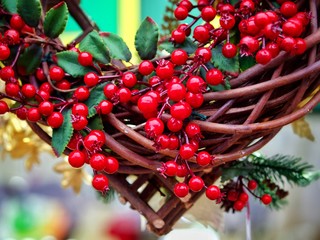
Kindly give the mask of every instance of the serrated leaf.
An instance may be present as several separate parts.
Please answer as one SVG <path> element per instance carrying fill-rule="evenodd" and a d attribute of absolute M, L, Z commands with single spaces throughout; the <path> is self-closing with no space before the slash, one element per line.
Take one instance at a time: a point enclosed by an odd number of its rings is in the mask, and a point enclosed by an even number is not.
<path fill-rule="evenodd" d="M 292 123 L 291 125 L 293 129 L 293 132 L 297 135 L 302 138 L 305 138 L 311 141 L 315 141 L 315 138 L 312 132 L 309 123 L 305 120 L 304 116 L 303 118 L 301 118 Z"/>
<path fill-rule="evenodd" d="M 22 17 L 26 24 L 32 27 L 36 27 L 38 24 L 40 19 L 41 13 L 41 5 L 40 0 L 18 0 L 17 5 L 17 11 L 21 17 Z"/>
<path fill-rule="evenodd" d="M 73 130 L 71 118 L 71 108 L 67 110 L 62 112 L 64 119 L 63 123 L 61 127 L 56 129 L 53 129 L 52 139 L 52 143 L 51 144 L 56 155 L 59 156 L 62 154 L 70 140 L 72 136 L 73 132 Z"/>
<path fill-rule="evenodd" d="M 1 5 L 4 9 L 5 10 L 10 13 L 17 13 L 17 0 L 1 0 Z"/>
<path fill-rule="evenodd" d="M 89 99 L 86 102 L 85 100 L 85 104 L 88 106 L 89 112 L 88 118 L 89 116 L 89 118 L 93 116 L 97 113 L 95 108 L 102 100 L 106 99 L 104 93 L 103 95 L 103 90 L 104 86 L 108 83 L 105 83 L 97 85 L 95 88 L 94 88 L 91 90 Z"/>
<path fill-rule="evenodd" d="M 110 55 L 107 46 L 102 38 L 97 31 L 94 30 L 88 34 L 79 44 L 79 49 L 82 51 L 90 52 L 94 59 L 101 63 L 102 63 L 106 64 L 110 62 Z"/>
<path fill-rule="evenodd" d="M 141 24 L 135 36 L 135 46 L 137 51 L 139 55 L 142 60 L 148 60 L 153 58 L 156 56 L 159 33 L 158 27 L 154 21 L 149 17 L 148 18 L 147 16 Z"/>
<path fill-rule="evenodd" d="M 225 71 L 231 73 L 238 73 L 240 69 L 239 65 L 239 61 L 237 57 L 231 58 L 227 58 L 223 56 L 222 51 L 222 45 L 219 45 L 217 46 L 211 50 L 212 52 L 212 62 L 216 68 L 221 69 L 219 70 Z"/>
<path fill-rule="evenodd" d="M 86 73 L 94 71 L 95 70 L 89 67 L 85 67 L 79 64 L 78 59 L 78 55 L 76 52 L 70 51 L 64 51 L 56 54 L 58 63 L 59 66 L 64 69 L 64 71 L 68 73 L 73 77 L 81 77 L 85 75 Z"/>
<path fill-rule="evenodd" d="M 25 50 L 20 56 L 17 62 L 17 64 L 19 68 L 19 72 L 21 72 L 25 74 L 32 74 L 40 64 L 42 59 L 43 52 L 43 48 L 40 46 L 36 44 L 32 44 L 32 45 L 25 49 Z"/>
<path fill-rule="evenodd" d="M 99 130 L 103 130 L 103 123 L 101 117 L 102 116 L 96 115 L 95 116 L 89 119 L 88 126 L 90 129 Z"/>
<path fill-rule="evenodd" d="M 191 54 L 195 52 L 197 48 L 197 44 L 192 41 L 193 40 L 189 38 L 185 38 L 187 39 L 181 44 L 177 44 L 173 45 L 168 39 L 164 41 L 159 45 L 159 49 L 161 50 L 165 50 L 170 53 L 171 53 L 176 49 L 181 49 L 185 50 L 188 54 Z"/>
<path fill-rule="evenodd" d="M 247 70 L 248 69 L 256 64 L 255 58 L 251 56 L 242 56 L 244 57 L 239 57 L 240 70 L 243 71 Z"/>
<path fill-rule="evenodd" d="M 64 2 L 60 2 L 60 3 L 50 9 L 46 14 L 44 21 L 44 31 L 45 35 L 51 38 L 57 38 L 64 30 L 66 26 L 68 18 L 68 11 L 67 4 Z"/>
<path fill-rule="evenodd" d="M 118 36 L 118 35 L 111 33 L 102 33 L 104 34 L 99 34 L 101 35 L 109 50 L 112 57 L 112 58 L 116 59 L 125 60 L 127 63 L 132 57 L 132 55 L 128 47 L 121 37 Z"/>

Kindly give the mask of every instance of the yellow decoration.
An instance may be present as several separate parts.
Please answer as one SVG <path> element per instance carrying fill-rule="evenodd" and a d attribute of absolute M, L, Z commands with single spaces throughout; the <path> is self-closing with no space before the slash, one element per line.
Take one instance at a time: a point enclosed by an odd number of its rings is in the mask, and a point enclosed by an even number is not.
<path fill-rule="evenodd" d="M 291 124 L 294 132 L 297 135 L 302 138 L 305 138 L 311 141 L 314 141 L 315 139 L 314 135 L 313 135 L 309 124 L 304 117 L 296 121 Z"/>

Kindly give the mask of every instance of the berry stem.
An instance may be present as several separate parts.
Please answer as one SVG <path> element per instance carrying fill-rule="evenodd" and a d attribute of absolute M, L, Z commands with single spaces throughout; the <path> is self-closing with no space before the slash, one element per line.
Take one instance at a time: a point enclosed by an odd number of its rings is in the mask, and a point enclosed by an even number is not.
<path fill-rule="evenodd" d="M 16 56 L 15 57 L 11 65 L 10 66 L 12 69 L 14 67 L 17 61 L 19 56 L 20 56 L 21 50 L 21 45 L 19 45 Z"/>

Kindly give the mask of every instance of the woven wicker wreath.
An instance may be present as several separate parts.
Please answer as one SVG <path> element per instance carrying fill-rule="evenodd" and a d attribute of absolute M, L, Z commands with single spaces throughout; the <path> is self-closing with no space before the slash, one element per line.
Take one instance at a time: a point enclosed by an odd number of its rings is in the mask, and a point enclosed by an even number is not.
<path fill-rule="evenodd" d="M 203 93 L 204 101 L 200 107 L 194 108 L 191 116 L 183 121 L 185 125 L 191 122 L 200 127 L 202 136 L 198 138 L 199 149 L 209 152 L 213 159 L 208 166 L 199 166 L 195 157 L 185 160 L 192 173 L 202 178 L 206 186 L 212 185 L 221 175 L 220 166 L 248 155 L 261 148 L 273 138 L 282 127 L 306 115 L 320 102 L 320 54 L 319 50 L 320 36 L 318 12 L 320 1 L 311 1 L 301 0 L 296 3 L 300 12 L 310 13 L 310 23 L 304 27 L 303 35 L 299 36 L 305 40 L 307 50 L 302 54 L 296 55 L 283 50 L 266 65 L 255 64 L 241 73 L 225 73 L 224 87 L 230 89 L 215 90 L 207 88 Z M 21 109 L 37 106 L 47 97 L 43 93 L 31 97 L 32 104 L 26 104 L 29 100 L 21 92 L 16 94 L 3 93 L 1 98 L 8 98 L 18 103 L 10 107 L 10 111 L 16 113 L 18 117 L 27 119 L 30 126 L 45 142 L 52 145 L 58 155 L 63 152 L 68 155 L 74 150 L 68 143 L 74 132 L 70 121 L 74 121 L 70 113 L 73 104 L 75 104 L 73 92 L 50 78 L 50 69 L 57 64 L 65 70 L 66 78 L 73 87 L 84 86 L 83 77 L 74 73 L 79 68 L 86 68 L 73 60 L 78 54 L 74 48 L 78 42 L 87 41 L 82 48 L 90 53 L 90 48 L 105 46 L 95 35 L 97 27 L 84 13 L 75 0 L 67 0 L 56 5 L 45 14 L 37 17 L 40 1 L 35 0 L 27 1 L 18 0 L 17 11 L 29 26 L 19 30 L 24 41 L 12 42 L 14 37 L 3 32 L 7 30 L 8 24 L 0 30 L 4 35 L 1 44 L 10 47 L 11 53 L 9 59 L 2 59 L 6 66 L 13 66 L 14 74 L 5 80 L 6 86 L 10 83 L 18 85 L 30 84 L 38 88 L 43 82 L 52 87 L 52 99 L 63 99 L 65 104 L 55 105 L 56 110 L 64 113 L 64 122 L 60 128 L 54 128 L 52 135 L 43 130 L 42 126 L 47 125 L 47 116 L 41 116 L 39 120 L 33 121 Z M 155 137 L 145 130 L 146 119 L 134 101 L 115 103 L 114 99 L 109 99 L 114 104 L 112 113 L 104 114 L 97 114 L 99 102 L 105 99 L 101 82 L 97 85 L 88 87 L 96 99 L 89 98 L 86 103 L 89 107 L 89 120 L 95 116 L 97 122 L 90 124 L 91 131 L 96 127 L 105 132 L 106 143 L 99 152 L 113 156 L 119 161 L 119 168 L 115 174 L 102 173 L 108 177 L 110 186 L 118 192 L 124 201 L 128 201 L 132 207 L 146 217 L 150 229 L 160 235 L 169 232 L 175 223 L 197 200 L 205 191 L 191 192 L 184 198 L 177 198 L 172 190 L 179 179 L 172 177 L 164 177 L 165 173 L 164 163 L 173 159 L 179 160 L 179 150 L 161 149 L 155 142 Z M 138 67 L 125 65 L 113 55 L 107 57 L 93 52 L 94 66 L 90 69 L 97 72 L 102 79 L 123 84 L 120 80 L 123 73 L 132 72 L 136 74 L 139 82 L 147 83 L 150 77 L 138 73 Z M 58 37 L 64 27 L 60 25 L 68 10 L 83 30 L 82 34 L 67 46 L 62 45 Z M 190 45 L 203 48 L 208 43 L 216 41 L 213 47 L 225 41 L 226 34 L 222 33 L 217 38 L 209 40 L 205 43 L 191 40 L 187 46 L 176 36 L 171 37 L 172 44 L 169 48 L 185 48 L 189 55 L 186 65 L 200 55 L 190 51 Z M 152 48 L 145 50 L 138 46 L 143 58 L 151 61 L 154 67 L 158 66 L 162 60 L 166 61 L 170 59 L 169 54 L 155 59 L 155 53 L 150 55 Z M 167 197 L 155 211 L 148 202 L 159 193 Z M 153 21 L 148 18 L 144 21 L 145 28 L 140 27 L 138 31 L 155 34 Z M 11 10 L 4 0 L 1 10 L 5 20 L 10 24 Z M 140 86 L 135 92 L 134 97 L 140 97 L 146 92 L 142 86 L 152 90 L 156 88 L 147 84 L 136 84 Z M 114 50 L 126 52 L 122 42 L 116 36 L 117 42 L 113 45 L 108 45 L 110 52 Z M 164 110 L 159 117 L 164 124 L 171 118 L 169 109 L 161 109 L 159 104 L 158 112 Z M 262 8 L 270 1 L 252 1 Z M 173 133 L 180 138 L 181 145 L 185 140 L 184 133 Z M 240 1 L 235 1 L 236 12 L 243 7 Z M 189 68 L 175 68 L 175 76 Z M 46 12 L 46 1 L 42 1 L 42 12 Z M 182 1 L 184 5 L 182 10 L 188 9 L 187 1 Z M 1 77 L 6 78 L 6 73 L 2 68 Z M 108 38 L 111 34 L 105 33 L 99 35 Z M 206 6 L 210 6 L 216 1 L 208 1 Z M 81 138 L 89 133 L 84 129 Z M 200 19 L 201 15 L 194 18 L 194 22 Z M 205 66 L 209 71 L 213 64 Z M 216 9 L 224 9 L 223 7 L 215 5 Z M 201 71 L 193 73 L 202 76 Z M 253 13 L 246 9 L 248 16 Z M 69 59 L 73 66 L 65 62 Z M 17 84 L 13 79 L 21 79 Z M 221 10 L 219 15 L 227 14 Z M 45 77 L 41 80 L 38 74 Z M 211 37 L 218 32 L 214 31 Z"/>

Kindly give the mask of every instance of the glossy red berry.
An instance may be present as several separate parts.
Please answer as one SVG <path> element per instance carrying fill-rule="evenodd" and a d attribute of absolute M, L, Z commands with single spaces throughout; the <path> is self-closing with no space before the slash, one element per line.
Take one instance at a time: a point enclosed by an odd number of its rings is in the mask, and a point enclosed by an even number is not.
<path fill-rule="evenodd" d="M 286 38 L 282 39 L 281 44 L 281 49 L 282 49 L 287 52 L 289 52 L 289 53 L 293 51 L 294 47 L 295 47 L 296 41 L 294 38 L 290 37 L 284 37 Z"/>
<path fill-rule="evenodd" d="M 187 184 L 185 183 L 177 183 L 174 187 L 174 192 L 177 197 L 182 198 L 187 196 L 189 192 L 189 188 Z"/>
<path fill-rule="evenodd" d="M 24 27 L 25 23 L 20 15 L 17 14 L 13 14 L 10 20 L 10 27 L 14 29 L 19 31 L 20 30 Z"/>
<path fill-rule="evenodd" d="M 74 93 L 74 97 L 80 101 L 84 101 L 88 99 L 90 95 L 90 92 L 88 88 L 84 86 L 81 86 L 77 88 Z"/>
<path fill-rule="evenodd" d="M 155 142 L 158 148 L 159 147 L 161 149 L 165 149 L 169 147 L 170 143 L 170 139 L 169 136 L 168 136 L 164 134 L 157 136 L 156 140 L 155 141 Z"/>
<path fill-rule="evenodd" d="M 176 43 L 180 44 L 184 42 L 186 38 L 186 34 L 185 31 L 176 29 L 177 30 L 173 30 L 171 34 L 171 40 Z"/>
<path fill-rule="evenodd" d="M 67 90 L 71 88 L 71 84 L 68 80 L 64 79 L 56 83 L 56 87 L 59 89 L 63 90 Z"/>
<path fill-rule="evenodd" d="M 8 59 L 8 56 L 9 58 L 11 52 L 7 45 L 0 45 L 0 61 L 4 61 L 4 60 Z"/>
<path fill-rule="evenodd" d="M 82 103 L 75 103 L 72 107 L 72 114 L 75 115 L 81 115 L 85 117 L 87 117 L 89 112 L 88 106 L 86 104 Z"/>
<path fill-rule="evenodd" d="M 139 65 L 138 69 L 141 74 L 146 76 L 150 74 L 154 71 L 154 67 L 152 62 L 148 60 L 143 60 L 145 61 L 142 61 Z"/>
<path fill-rule="evenodd" d="M 235 45 L 231 43 L 227 43 L 225 44 L 224 44 L 222 48 L 222 52 L 223 56 L 227 58 L 231 58 L 235 57 L 237 53 L 237 49 L 236 45 Z"/>
<path fill-rule="evenodd" d="M 195 28 L 193 32 L 193 35 L 194 39 L 201 43 L 206 43 L 210 38 L 210 34 L 208 29 L 204 26 L 201 25 L 196 27 Z"/>
<path fill-rule="evenodd" d="M 164 173 L 168 176 L 176 176 L 177 172 L 177 164 L 176 162 L 171 160 L 172 161 L 168 161 L 164 164 L 164 168 L 165 172 Z"/>
<path fill-rule="evenodd" d="M 88 121 L 86 117 L 82 115 L 72 115 L 72 126 L 74 129 L 75 130 L 79 131 L 84 129 L 88 124 Z"/>
<path fill-rule="evenodd" d="M 301 35 L 303 31 L 303 27 L 302 23 L 298 20 L 289 19 L 289 20 L 285 22 L 282 26 L 283 35 L 284 33 L 287 36 L 295 37 L 299 37 Z"/>
<path fill-rule="evenodd" d="M 152 138 L 156 137 L 157 136 L 162 134 L 164 130 L 164 124 L 160 118 L 152 118 L 148 119 L 145 125 L 145 131 L 148 136 Z"/>
<path fill-rule="evenodd" d="M 8 81 L 9 79 L 14 77 L 15 75 L 15 73 L 13 69 L 11 68 L 13 67 L 7 66 L 6 66 L 0 70 L 0 78 L 5 81 Z"/>
<path fill-rule="evenodd" d="M 177 30 L 185 32 L 185 35 L 188 36 L 191 34 L 191 28 L 188 27 L 188 24 L 180 24 L 177 28 Z"/>
<path fill-rule="evenodd" d="M 24 84 L 21 89 L 21 93 L 27 98 L 32 98 L 34 97 L 36 93 L 36 89 L 34 85 L 30 84 Z"/>
<path fill-rule="evenodd" d="M 8 44 L 11 45 L 15 45 L 20 43 L 20 35 L 18 31 L 14 29 L 9 29 L 4 33 L 4 37 L 8 40 Z"/>
<path fill-rule="evenodd" d="M 167 126 L 169 130 L 173 132 L 177 132 L 181 130 L 183 126 L 183 121 L 172 117 L 167 121 Z"/>
<path fill-rule="evenodd" d="M 187 118 L 191 115 L 192 111 L 191 105 L 185 102 L 178 102 L 171 106 L 170 111 L 171 116 L 177 119 L 183 120 Z"/>
<path fill-rule="evenodd" d="M 121 80 L 125 87 L 131 88 L 135 86 L 137 82 L 137 78 L 135 74 L 132 72 L 125 72 L 122 76 Z"/>
<path fill-rule="evenodd" d="M 271 42 L 266 45 L 266 49 L 271 53 L 272 58 L 275 58 L 280 52 L 280 48 L 279 44 L 272 42 Z"/>
<path fill-rule="evenodd" d="M 186 84 L 188 91 L 197 94 L 195 93 L 200 93 L 205 91 L 206 89 L 206 84 L 204 80 L 199 76 L 190 76 L 188 79 Z"/>
<path fill-rule="evenodd" d="M 83 152 L 78 150 L 75 150 L 71 152 L 68 157 L 68 161 L 71 166 L 75 168 L 79 168 L 83 166 L 86 162 L 86 156 Z"/>
<path fill-rule="evenodd" d="M 261 198 L 261 202 L 266 205 L 269 205 L 272 201 L 272 197 L 268 194 L 264 194 Z"/>
<path fill-rule="evenodd" d="M 194 192 L 198 192 L 202 190 L 204 186 L 204 182 L 201 177 L 197 176 L 192 176 L 194 177 L 191 177 L 188 183 L 189 188 Z"/>
<path fill-rule="evenodd" d="M 268 15 L 264 12 L 260 12 L 256 14 L 254 18 L 254 21 L 257 27 L 261 29 L 263 28 L 270 23 L 270 21 Z"/>
<path fill-rule="evenodd" d="M 170 139 L 170 143 L 168 148 L 171 150 L 174 150 L 178 148 L 179 144 L 179 140 L 177 136 L 173 135 L 172 135 L 168 138 Z"/>
<path fill-rule="evenodd" d="M 64 119 L 63 115 L 61 114 L 63 113 L 57 112 L 53 112 L 47 119 L 47 123 L 50 127 L 54 128 L 58 128 L 62 126 Z"/>
<path fill-rule="evenodd" d="M 187 143 L 185 144 L 184 144 L 180 147 L 179 152 L 181 158 L 187 160 L 194 156 L 195 152 L 195 151 L 192 145 L 188 143 Z"/>
<path fill-rule="evenodd" d="M 113 157 L 109 156 L 106 157 L 107 160 L 107 164 L 105 168 L 104 169 L 105 172 L 109 174 L 113 174 L 118 171 L 119 167 L 119 163 L 117 159 Z"/>
<path fill-rule="evenodd" d="M 262 49 L 258 51 L 256 55 L 256 62 L 260 64 L 264 65 L 270 62 L 272 58 L 271 52 L 267 49 Z"/>
<path fill-rule="evenodd" d="M 210 49 L 205 47 L 200 47 L 202 48 L 197 48 L 197 50 L 195 52 L 195 56 L 196 56 L 201 59 L 202 62 L 205 63 L 209 62 L 211 60 L 212 54 Z"/>
<path fill-rule="evenodd" d="M 222 83 L 223 83 L 224 76 L 223 76 L 222 72 L 218 69 L 210 69 L 206 74 L 206 82 L 211 85 L 218 85 Z"/>
<path fill-rule="evenodd" d="M 201 131 L 199 125 L 195 123 L 191 122 L 189 122 L 185 128 L 185 131 L 186 133 L 189 138 L 200 137 L 201 133 Z"/>
<path fill-rule="evenodd" d="M 108 178 L 105 175 L 101 174 L 98 174 L 94 175 L 92 182 L 92 185 L 96 190 L 104 192 L 104 191 L 108 190 L 109 184 Z"/>
<path fill-rule="evenodd" d="M 220 198 L 221 196 L 220 188 L 219 187 L 215 185 L 213 185 L 209 186 L 206 190 L 206 197 L 211 200 L 216 200 Z"/>
<path fill-rule="evenodd" d="M 256 181 L 254 180 L 249 180 L 248 184 L 248 188 L 251 190 L 255 190 L 256 189 L 258 185 Z"/>
<path fill-rule="evenodd" d="M 64 70 L 61 67 L 57 66 L 53 66 L 55 67 L 51 67 L 49 71 L 49 75 L 51 79 L 51 80 L 56 81 L 60 81 L 64 78 L 65 74 Z"/>
<path fill-rule="evenodd" d="M 186 7 L 182 6 L 178 6 L 174 11 L 174 15 L 177 20 L 183 20 L 187 18 L 189 13 L 189 11 Z"/>
<path fill-rule="evenodd" d="M 80 65 L 85 66 L 92 66 L 93 64 L 93 59 L 92 55 L 88 52 L 81 52 L 78 56 L 78 61 Z"/>
<path fill-rule="evenodd" d="M 119 99 L 118 99 L 120 103 L 126 103 L 130 101 L 131 99 L 131 93 L 130 89 L 126 88 L 127 87 L 124 87 L 120 88 L 117 92 L 117 96 L 118 94 Z"/>
<path fill-rule="evenodd" d="M 28 109 L 24 106 L 16 110 L 16 114 L 19 119 L 22 120 L 26 120 L 27 118 Z"/>
<path fill-rule="evenodd" d="M 158 105 L 158 101 L 153 97 L 149 95 L 143 95 L 145 96 L 141 96 L 138 101 L 138 104 L 137 104 L 140 111 L 144 113 L 153 112 L 157 110 Z"/>
<path fill-rule="evenodd" d="M 169 61 L 163 60 L 164 61 L 160 61 L 159 64 L 156 69 L 156 73 L 159 78 L 160 76 L 160 79 L 167 79 L 172 77 L 174 73 L 174 68 L 173 64 Z"/>
<path fill-rule="evenodd" d="M 202 151 L 198 153 L 196 159 L 197 163 L 201 166 L 206 166 L 211 163 L 213 158 L 212 157 L 209 153 L 205 151 Z"/>
<path fill-rule="evenodd" d="M 89 87 L 93 87 L 97 85 L 99 81 L 99 77 L 96 73 L 92 72 L 87 73 L 84 77 L 84 83 Z"/>
<path fill-rule="evenodd" d="M 53 103 L 52 103 L 48 101 L 42 101 L 39 105 L 38 109 L 41 114 L 41 115 L 46 116 L 48 116 L 52 114 L 54 109 L 54 107 Z"/>
<path fill-rule="evenodd" d="M 95 170 L 97 171 L 101 171 L 105 169 L 107 166 L 107 157 L 104 155 L 100 153 L 96 153 L 92 155 L 89 162 L 91 167 Z"/>
<path fill-rule="evenodd" d="M 111 84 L 106 84 L 103 91 L 104 91 L 104 95 L 109 99 L 113 99 L 118 91 L 118 87 L 114 84 L 110 83 Z"/>
<path fill-rule="evenodd" d="M 12 97 L 16 97 L 18 96 L 20 92 L 20 88 L 18 84 L 12 83 L 7 83 L 5 86 L 5 90 L 6 94 Z"/>
<path fill-rule="evenodd" d="M 219 21 L 222 28 L 226 30 L 228 30 L 232 29 L 235 25 L 235 19 L 233 15 L 231 14 L 223 14 L 220 19 Z"/>
<path fill-rule="evenodd" d="M 167 90 L 168 98 L 169 96 L 170 100 L 178 102 L 177 101 L 183 100 L 186 94 L 186 90 L 185 86 L 181 83 L 174 83 L 170 85 L 169 86 Z"/>
<path fill-rule="evenodd" d="M 37 68 L 36 73 L 36 78 L 40 81 L 42 82 L 46 80 L 46 77 L 42 68 Z"/>
<path fill-rule="evenodd" d="M 105 136 L 103 132 L 98 130 L 93 130 L 85 137 L 83 141 L 84 145 L 85 148 L 90 151 L 98 150 L 104 145 L 106 141 Z"/>
<path fill-rule="evenodd" d="M 27 116 L 27 120 L 31 122 L 36 122 L 40 120 L 41 119 L 41 115 L 38 109 L 39 108 L 30 108 L 29 110 L 28 108 Z"/>
<path fill-rule="evenodd" d="M 203 102 L 204 102 L 204 98 L 202 93 L 197 93 L 195 94 L 191 92 L 187 92 L 186 96 L 185 97 L 185 101 L 193 108 L 200 108 L 198 107 L 202 106 Z"/>
<path fill-rule="evenodd" d="M 281 14 L 287 18 L 294 16 L 297 12 L 298 11 L 297 6 L 294 2 L 288 1 L 286 2 L 285 2 L 281 5 L 280 10 Z"/>
<path fill-rule="evenodd" d="M 204 7 L 201 11 L 201 16 L 204 21 L 208 22 L 212 21 L 215 17 L 217 12 L 215 8 L 211 6 L 208 6 Z"/>
<path fill-rule="evenodd" d="M 171 59 L 172 63 L 176 64 L 177 65 L 181 65 L 185 64 L 188 58 L 188 55 L 186 51 L 182 49 L 178 49 L 174 50 L 171 54 Z"/>
<path fill-rule="evenodd" d="M 177 174 L 175 174 L 179 177 L 183 177 L 187 176 L 188 172 L 188 168 L 187 168 L 186 164 L 180 164 L 182 165 L 178 165 L 177 168 Z"/>
<path fill-rule="evenodd" d="M 238 200 L 239 200 L 245 203 L 248 201 L 249 197 L 247 193 L 243 192 L 241 193 L 240 194 Z"/>
<path fill-rule="evenodd" d="M 4 101 L 0 100 L 0 114 L 3 114 L 9 111 L 9 109 L 8 104 Z"/>
<path fill-rule="evenodd" d="M 112 102 L 111 102 L 107 100 L 102 100 L 99 104 L 97 108 L 97 112 L 100 114 L 104 115 L 108 114 L 112 112 L 113 106 Z"/>
<path fill-rule="evenodd" d="M 245 203 L 239 200 L 237 201 L 235 201 L 233 205 L 233 209 L 237 211 L 241 211 L 245 206 Z"/>
<path fill-rule="evenodd" d="M 296 41 L 293 51 L 293 54 L 300 55 L 304 53 L 305 53 L 305 52 L 307 48 L 307 46 L 305 40 L 300 38 L 297 38 L 295 39 Z"/>
<path fill-rule="evenodd" d="M 189 1 L 191 0 L 183 0 L 179 2 L 178 6 L 182 6 L 188 9 L 188 11 L 191 11 L 193 7 L 193 4 Z"/>

